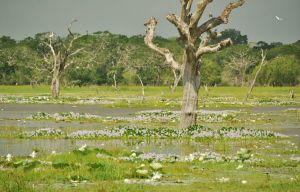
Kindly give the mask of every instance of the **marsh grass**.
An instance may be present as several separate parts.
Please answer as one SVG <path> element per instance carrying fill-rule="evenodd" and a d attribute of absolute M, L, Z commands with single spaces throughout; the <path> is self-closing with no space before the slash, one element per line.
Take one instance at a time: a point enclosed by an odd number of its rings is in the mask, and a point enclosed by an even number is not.
<path fill-rule="evenodd" d="M 213 161 L 203 162 L 197 160 L 182 162 L 162 162 L 162 170 L 163 176 L 162 180 L 153 183 L 125 184 L 124 179 L 146 180 L 135 175 L 136 168 L 142 164 L 149 166 L 149 162 L 136 159 L 135 161 L 128 161 L 120 160 L 119 157 L 133 153 L 117 149 L 108 151 L 101 149 L 87 148 L 83 151 L 74 150 L 66 153 L 62 153 L 54 155 L 48 154 L 41 154 L 36 158 L 31 161 L 39 161 L 42 163 L 36 164 L 29 169 L 25 169 L 25 165 L 13 166 L 17 161 L 29 159 L 26 157 L 15 157 L 11 164 L 1 160 L 0 183 L 0 191 L 79 191 L 83 190 L 88 191 L 173 191 L 235 191 L 299 191 L 300 172 L 299 162 L 290 160 L 284 156 L 284 148 L 279 142 L 261 141 L 248 141 L 240 146 L 248 146 L 251 151 L 261 160 L 248 163 L 238 162 L 217 162 Z M 264 149 L 257 145 L 265 146 L 270 144 L 273 150 L 269 155 Z M 218 144 L 226 147 L 225 151 L 231 151 L 231 144 L 223 141 Z M 218 180 L 223 177 L 230 178 L 228 182 L 223 183 Z M 270 154 L 282 155 L 275 158 L 271 158 Z M 236 169 L 241 164 L 243 165 L 241 169 Z M 242 184 L 243 179 L 248 183 Z M 296 149 L 297 155 L 300 149 Z M 290 143 L 286 145 L 290 148 Z M 106 156 L 96 155 L 102 154 Z"/>
<path fill-rule="evenodd" d="M 135 108 L 157 108 L 176 109 L 181 107 L 182 87 L 178 87 L 175 93 L 171 93 L 170 88 L 165 86 L 157 87 L 149 86 L 145 88 L 145 98 L 142 98 L 141 94 L 140 87 L 136 86 L 120 86 L 119 91 L 115 91 L 112 87 L 96 86 L 62 88 L 60 99 L 54 99 L 50 97 L 50 87 L 42 85 L 35 88 L 28 86 L 0 86 L 0 90 L 1 102 L 18 103 L 20 102 L 27 103 L 98 103 L 104 104 L 108 107 Z M 205 96 L 205 92 L 200 90 L 199 103 L 200 107 L 215 108 L 248 107 L 255 105 L 297 105 L 299 102 L 299 98 L 296 94 L 300 92 L 300 87 L 293 87 L 296 96 L 295 99 L 289 99 L 289 93 L 290 87 L 256 87 L 248 103 L 243 104 L 243 99 L 247 91 L 247 87 L 211 87 L 209 90 L 209 96 Z"/>

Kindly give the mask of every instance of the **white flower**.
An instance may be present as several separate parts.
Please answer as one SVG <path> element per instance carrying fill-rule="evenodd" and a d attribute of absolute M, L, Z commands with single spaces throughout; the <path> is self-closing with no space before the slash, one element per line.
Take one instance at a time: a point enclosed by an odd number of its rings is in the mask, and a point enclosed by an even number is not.
<path fill-rule="evenodd" d="M 52 155 L 56 155 L 56 151 L 54 149 L 51 153 Z"/>
<path fill-rule="evenodd" d="M 124 179 L 124 183 L 129 184 L 135 183 L 134 182 L 134 180 L 126 179 Z"/>
<path fill-rule="evenodd" d="M 247 184 L 247 181 L 246 180 L 242 180 L 241 183 L 243 184 Z"/>
<path fill-rule="evenodd" d="M 84 145 L 79 148 L 78 150 L 81 151 L 85 151 L 85 150 L 87 146 L 85 143 Z"/>
<path fill-rule="evenodd" d="M 129 156 L 132 158 L 136 158 L 137 156 L 135 152 L 134 152 Z"/>
<path fill-rule="evenodd" d="M 35 158 L 37 154 L 34 150 L 29 156 L 33 158 Z"/>
<path fill-rule="evenodd" d="M 194 154 L 191 154 L 187 157 L 185 157 L 185 161 L 193 161 L 195 158 Z"/>
<path fill-rule="evenodd" d="M 7 154 L 6 157 L 6 161 L 10 162 L 12 159 L 12 155 L 11 154 Z"/>
<path fill-rule="evenodd" d="M 243 165 L 238 165 L 238 167 L 236 169 L 238 170 L 243 168 Z"/>
<path fill-rule="evenodd" d="M 224 183 L 229 181 L 231 179 L 223 177 L 219 179 L 218 178 L 219 182 Z"/>
<path fill-rule="evenodd" d="M 152 177 L 151 180 L 155 180 L 156 181 L 161 179 L 162 175 L 162 174 L 158 172 L 154 172 Z"/>

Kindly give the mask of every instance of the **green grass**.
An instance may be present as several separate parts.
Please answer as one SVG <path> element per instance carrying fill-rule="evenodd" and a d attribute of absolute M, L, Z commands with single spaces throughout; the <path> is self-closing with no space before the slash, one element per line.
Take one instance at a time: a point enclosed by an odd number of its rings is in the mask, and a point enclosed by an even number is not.
<path fill-rule="evenodd" d="M 65 153 L 54 155 L 43 153 L 38 156 L 35 160 L 39 160 L 53 163 L 51 164 L 38 164 L 27 169 L 22 165 L 17 167 L 2 161 L 1 165 L 8 169 L 0 170 L 0 191 L 84 191 L 170 191 L 174 192 L 185 191 L 299 191 L 300 172 L 300 167 L 298 162 L 289 160 L 288 156 L 284 156 L 284 149 L 283 145 L 274 141 L 271 144 L 273 150 L 270 154 L 262 147 L 270 143 L 270 141 L 247 141 L 247 143 L 241 143 L 242 147 L 248 147 L 260 161 L 249 163 L 243 163 L 243 168 L 235 169 L 242 163 L 236 162 L 211 162 L 203 163 L 196 160 L 192 162 L 176 162 L 174 163 L 162 162 L 163 168 L 162 170 L 163 176 L 162 180 L 155 185 L 143 184 L 128 184 L 124 183 L 124 179 L 141 179 L 134 174 L 136 167 L 140 166 L 142 163 L 148 166 L 148 162 L 138 160 L 134 161 L 126 161 L 120 160 L 117 158 L 129 152 L 116 149 L 111 151 L 97 150 L 93 150 L 86 153 L 78 152 Z M 98 152 L 112 155 L 111 157 L 105 158 L 95 157 Z M 23 159 L 28 159 L 28 157 L 16 157 L 12 160 L 15 163 Z M 229 178 L 229 181 L 224 183 L 218 182 L 221 177 Z M 70 181 L 75 178 L 79 181 L 87 180 L 87 182 L 80 182 L 75 184 Z M 231 151 L 230 143 L 225 143 L 226 151 Z M 246 180 L 247 184 L 242 184 L 242 180 Z M 283 155 L 271 158 L 272 155 Z M 259 145 L 258 149 L 253 146 Z"/>
<path fill-rule="evenodd" d="M 38 86 L 34 88 L 27 86 L 0 86 L 0 97 L 11 99 L 12 101 L 24 98 L 43 96 L 47 96 L 51 99 L 47 103 L 75 103 L 79 99 L 83 99 L 98 98 L 100 103 L 106 103 L 106 106 L 111 107 L 121 107 L 126 108 L 126 107 L 149 108 L 179 108 L 182 95 L 182 87 L 178 87 L 175 93 L 171 93 L 170 88 L 165 86 L 149 86 L 145 87 L 145 96 L 143 100 L 140 86 L 120 86 L 118 91 L 117 91 L 111 87 L 103 86 L 70 87 L 63 87 L 61 91 L 61 95 L 60 99 L 52 99 L 50 93 L 50 86 Z M 263 105 L 272 102 L 278 103 L 278 105 L 294 105 L 299 104 L 300 100 L 297 96 L 300 92 L 300 87 L 256 87 L 253 92 L 252 96 L 249 100 L 250 104 L 242 104 L 243 99 L 248 89 L 245 87 L 209 87 L 209 96 L 206 96 L 202 88 L 200 89 L 199 104 L 200 107 L 220 108 L 241 107 L 248 107 L 254 105 Z M 289 99 L 289 92 L 292 88 L 295 91 L 296 99 Z M 36 97 L 35 102 L 39 103 L 40 101 Z"/>
<path fill-rule="evenodd" d="M 120 86 L 118 91 L 111 87 L 107 86 L 87 86 L 83 87 L 62 87 L 61 92 L 61 96 L 96 97 L 112 97 L 121 98 L 141 96 L 141 87 L 137 86 Z M 30 86 L 0 86 L 0 96 L 9 96 L 13 95 L 18 96 L 35 96 L 46 95 L 50 96 L 50 86 L 41 85 L 34 88 Z M 289 89 L 294 89 L 296 97 L 300 92 L 300 87 L 255 87 L 253 93 L 253 97 L 266 98 L 280 97 L 289 98 Z M 209 87 L 209 97 L 234 97 L 240 99 L 244 98 L 245 94 L 249 88 L 246 87 Z M 175 93 L 171 93 L 170 87 L 164 86 L 145 86 L 145 97 L 164 97 L 168 98 L 173 99 L 181 98 L 182 92 L 182 87 L 178 87 Z M 204 94 L 203 88 L 200 88 L 200 96 L 203 96 Z"/>

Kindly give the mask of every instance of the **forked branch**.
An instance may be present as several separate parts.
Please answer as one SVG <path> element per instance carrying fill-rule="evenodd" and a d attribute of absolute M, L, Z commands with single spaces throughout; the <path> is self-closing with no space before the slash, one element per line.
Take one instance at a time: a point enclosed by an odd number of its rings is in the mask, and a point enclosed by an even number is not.
<path fill-rule="evenodd" d="M 159 53 L 165 57 L 167 63 L 171 65 L 172 68 L 177 70 L 181 70 L 181 65 L 174 59 L 174 55 L 173 54 L 169 49 L 165 48 L 161 48 L 156 45 L 153 43 L 153 39 L 155 35 L 155 29 L 157 24 L 157 20 L 153 17 L 151 17 L 145 24 L 146 27 L 147 25 L 146 35 L 144 39 L 146 45 L 150 47 L 152 49 Z"/>
<path fill-rule="evenodd" d="M 200 19 L 202 16 L 204 11 L 209 3 L 210 3 L 214 0 L 200 0 L 197 6 L 196 10 L 192 16 L 191 19 L 189 26 L 192 29 L 196 28 Z"/>
<path fill-rule="evenodd" d="M 217 44 L 203 47 L 199 47 L 199 48 L 196 54 L 198 60 L 199 59 L 205 54 L 212 53 L 213 53 L 217 52 L 224 48 L 233 44 L 230 38 L 226 39 Z"/>
<path fill-rule="evenodd" d="M 196 36 L 199 37 L 204 33 L 211 29 L 212 29 L 222 24 L 227 24 L 229 19 L 230 13 L 235 9 L 241 6 L 245 3 L 246 0 L 237 0 L 236 2 L 228 4 L 223 11 L 220 16 L 216 17 L 214 17 L 210 19 L 201 25 L 197 28 Z"/>

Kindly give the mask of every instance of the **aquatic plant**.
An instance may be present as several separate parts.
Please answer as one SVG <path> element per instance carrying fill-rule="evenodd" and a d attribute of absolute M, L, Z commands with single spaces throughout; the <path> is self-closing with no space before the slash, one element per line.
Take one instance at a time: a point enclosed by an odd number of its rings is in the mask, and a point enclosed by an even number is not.
<path fill-rule="evenodd" d="M 27 138 L 36 137 L 60 137 L 65 135 L 65 134 L 62 130 L 58 129 L 50 128 L 41 128 L 43 129 L 39 129 L 34 131 L 29 131 L 21 133 L 20 137 L 29 137 Z"/>
<path fill-rule="evenodd" d="M 121 126 L 109 129 L 93 130 L 81 130 L 73 132 L 67 134 L 59 129 L 45 128 L 27 132 L 23 133 L 19 136 L 28 138 L 35 137 L 60 137 L 74 139 L 86 139 L 109 138 L 136 138 L 140 137 L 149 138 L 176 138 L 185 137 L 194 139 L 205 138 L 218 138 L 216 139 L 228 138 L 232 139 L 239 138 L 284 138 L 288 136 L 270 131 L 262 130 L 250 129 L 244 128 L 224 127 L 220 129 L 213 129 L 201 126 L 202 125 L 194 125 L 185 130 L 180 130 L 169 128 L 143 128 L 131 126 Z"/>

